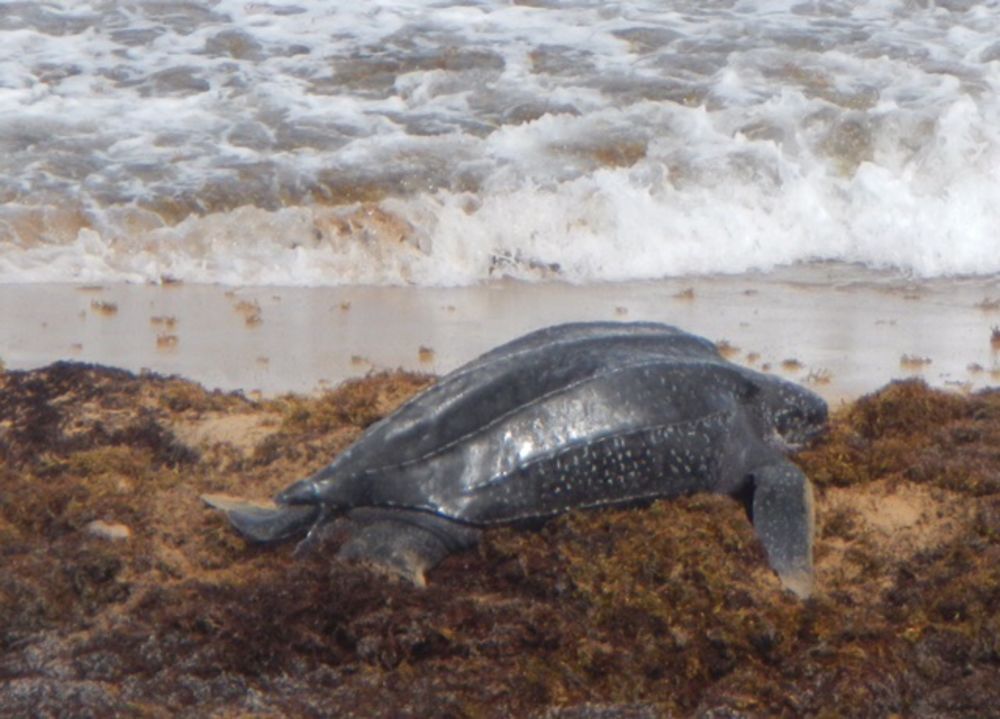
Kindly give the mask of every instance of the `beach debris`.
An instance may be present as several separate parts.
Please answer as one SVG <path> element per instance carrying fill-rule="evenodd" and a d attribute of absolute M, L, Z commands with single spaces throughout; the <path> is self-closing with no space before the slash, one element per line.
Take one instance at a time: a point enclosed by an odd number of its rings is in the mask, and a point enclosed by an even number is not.
<path fill-rule="evenodd" d="M 985 368 L 979 363 L 975 362 L 968 364 L 966 368 L 970 373 L 977 374 L 984 372 Z"/>
<path fill-rule="evenodd" d="M 70 351 L 76 353 L 82 352 L 83 348 L 83 344 L 78 342 L 70 344 Z"/>
<path fill-rule="evenodd" d="M 112 541 L 120 541 L 129 539 L 131 535 L 131 531 L 129 527 L 120 523 L 111 523 L 100 520 L 95 520 L 88 523 L 85 528 L 88 533 L 100 538 Z"/>
<path fill-rule="evenodd" d="M 179 339 L 176 334 L 166 333 L 158 333 L 156 339 L 156 345 L 158 349 L 171 349 L 176 347 L 179 343 Z"/>
<path fill-rule="evenodd" d="M 984 311 L 993 311 L 1000 310 L 1000 298 L 995 298 L 985 297 L 973 306 Z"/>
<path fill-rule="evenodd" d="M 991 347 L 995 350 L 1000 350 L 1000 326 L 993 326 L 991 329 L 991 334 L 990 339 Z"/>
<path fill-rule="evenodd" d="M 164 274 L 159 276 L 158 283 L 165 288 L 174 288 L 182 285 L 184 281 L 168 274 Z"/>
<path fill-rule="evenodd" d="M 830 370 L 823 368 L 817 368 L 809 372 L 805 379 L 806 383 L 814 385 L 827 385 L 832 381 L 833 374 Z"/>
<path fill-rule="evenodd" d="M 907 354 L 903 354 L 900 359 L 900 365 L 902 368 L 916 371 L 920 370 L 932 363 L 932 359 L 925 356 Z"/>
<path fill-rule="evenodd" d="M 90 304 L 92 310 L 98 314 L 109 317 L 115 315 L 118 311 L 118 307 L 117 303 L 108 301 L 92 300 Z"/>
<path fill-rule="evenodd" d="M 418 355 L 420 362 L 427 363 L 432 362 L 435 356 L 435 351 L 430 347 L 421 345 L 418 350 Z"/>
<path fill-rule="evenodd" d="M 688 287 L 672 295 L 673 298 L 678 300 L 691 301 L 695 299 L 695 291 L 693 287 Z"/>
<path fill-rule="evenodd" d="M 339 303 L 339 309 L 345 312 L 351 310 L 351 301 L 346 300 Z"/>
<path fill-rule="evenodd" d="M 761 358 L 761 354 L 755 351 L 751 351 L 746 354 L 746 358 L 747 363 L 751 364 L 755 364 Z"/>
<path fill-rule="evenodd" d="M 352 366 L 362 366 L 367 364 L 371 364 L 370 360 L 366 357 L 362 355 L 355 354 L 351 356 L 350 361 Z"/>
<path fill-rule="evenodd" d="M 619 316 L 623 316 L 627 315 L 629 311 L 627 307 L 623 306 L 615 306 L 615 314 Z"/>
<path fill-rule="evenodd" d="M 509 278 L 523 277 L 525 270 L 539 279 L 546 279 L 556 277 L 562 272 L 560 263 L 546 263 L 532 257 L 525 257 L 521 251 L 511 252 L 503 250 L 490 255 L 488 272 L 490 277 Z"/>
<path fill-rule="evenodd" d="M 177 324 L 177 319 L 173 316 L 167 316 L 150 316 L 150 324 L 157 326 L 161 326 L 168 330 L 171 330 L 175 328 Z"/>
<path fill-rule="evenodd" d="M 716 348 L 721 355 L 726 358 L 729 359 L 739 354 L 740 348 L 734 345 L 726 339 L 722 339 L 715 343 Z"/>
<path fill-rule="evenodd" d="M 265 356 L 258 356 L 255 360 L 256 364 L 263 366 L 268 366 L 270 362 L 269 357 Z"/>
<path fill-rule="evenodd" d="M 83 285 L 76 288 L 78 292 L 103 292 L 106 288 L 102 285 L 98 285 Z"/>
<path fill-rule="evenodd" d="M 804 368 L 804 364 L 799 360 L 795 358 L 786 358 L 781 362 L 781 366 L 784 370 L 792 372 L 801 370 Z"/>
<path fill-rule="evenodd" d="M 262 324 L 262 309 L 257 301 L 240 300 L 235 306 L 235 310 L 244 317 L 245 324 L 249 327 L 254 327 Z"/>

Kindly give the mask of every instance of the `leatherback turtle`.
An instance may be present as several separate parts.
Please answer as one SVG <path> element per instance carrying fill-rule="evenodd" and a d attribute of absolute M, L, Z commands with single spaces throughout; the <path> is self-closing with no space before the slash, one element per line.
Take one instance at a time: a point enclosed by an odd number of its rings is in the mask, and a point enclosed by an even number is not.
<path fill-rule="evenodd" d="M 204 501 L 225 512 L 234 526 L 251 541 L 270 542 L 316 531 L 334 517 L 347 517 L 353 530 L 338 555 L 363 560 L 422 585 L 425 572 L 450 553 L 474 545 L 483 528 L 503 524 L 536 523 L 573 509 L 629 505 L 702 491 L 730 494 L 743 501 L 772 566 L 788 590 L 807 597 L 812 587 L 813 502 L 810 481 L 784 454 L 819 433 L 827 421 L 827 404 L 813 392 L 789 382 L 735 365 L 722 357 L 711 342 L 662 323 L 570 323 L 535 331 L 489 352 L 449 374 L 374 425 L 327 467 L 279 492 L 272 507 L 218 496 L 206 496 Z"/>

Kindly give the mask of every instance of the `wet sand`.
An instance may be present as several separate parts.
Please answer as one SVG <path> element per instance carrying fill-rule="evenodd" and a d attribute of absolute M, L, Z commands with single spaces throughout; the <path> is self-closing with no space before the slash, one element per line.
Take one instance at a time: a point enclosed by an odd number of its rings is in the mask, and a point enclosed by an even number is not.
<path fill-rule="evenodd" d="M 812 386 L 831 401 L 860 396 L 895 378 L 920 376 L 933 386 L 969 390 L 1000 383 L 1000 348 L 991 345 L 991 327 L 1000 326 L 1000 282 L 999 278 L 913 282 L 841 265 L 818 265 L 766 274 L 582 286 L 502 282 L 482 287 L 451 289 L 354 287 L 313 289 L 264 287 L 232 289 L 207 285 L 140 286 L 0 285 L 0 357 L 10 369 L 38 367 L 61 358 L 181 375 L 210 387 L 275 395 L 284 392 L 311 392 L 376 369 L 406 369 L 442 374 L 498 344 L 539 326 L 574 320 L 651 320 L 671 323 L 724 344 L 732 360 L 779 373 Z"/>

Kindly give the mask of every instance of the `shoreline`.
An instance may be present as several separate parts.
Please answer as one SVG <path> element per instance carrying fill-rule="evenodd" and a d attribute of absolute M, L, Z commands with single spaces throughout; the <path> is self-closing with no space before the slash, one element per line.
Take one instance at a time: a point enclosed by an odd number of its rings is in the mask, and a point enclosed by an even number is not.
<path fill-rule="evenodd" d="M 967 392 L 1000 383 L 1000 348 L 991 346 L 991 328 L 1000 324 L 1000 277 L 912 281 L 839 264 L 790 267 L 771 273 L 593 285 L 498 283 L 464 288 L 392 287 L 228 287 L 212 285 L 82 285 L 38 284 L 0 285 L 0 305 L 6 309 L 0 329 L 0 358 L 8 369 L 32 369 L 63 359 L 185 377 L 211 388 L 271 396 L 287 393 L 311 394 L 374 370 L 397 369 L 443 374 L 499 344 L 541 326 L 578 320 L 660 321 L 717 341 L 731 360 L 809 385 L 832 403 L 854 399 L 896 379 L 920 376 L 932 386 Z"/>

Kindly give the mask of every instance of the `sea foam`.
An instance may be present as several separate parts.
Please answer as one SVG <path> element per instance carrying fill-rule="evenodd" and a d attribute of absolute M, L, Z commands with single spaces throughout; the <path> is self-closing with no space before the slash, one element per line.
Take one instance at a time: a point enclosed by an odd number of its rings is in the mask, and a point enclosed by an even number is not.
<path fill-rule="evenodd" d="M 823 259 L 859 263 L 922 277 L 1000 273 L 1000 2 L 931 6 L 876 0 L 839 7 L 797 2 L 681 2 L 439 3 L 387 0 L 356 5 L 223 2 L 183 4 L 6 3 L 0 20 L 0 282 L 183 280 L 235 284 L 468 284 L 499 277 L 585 282 L 748 271 Z"/>

